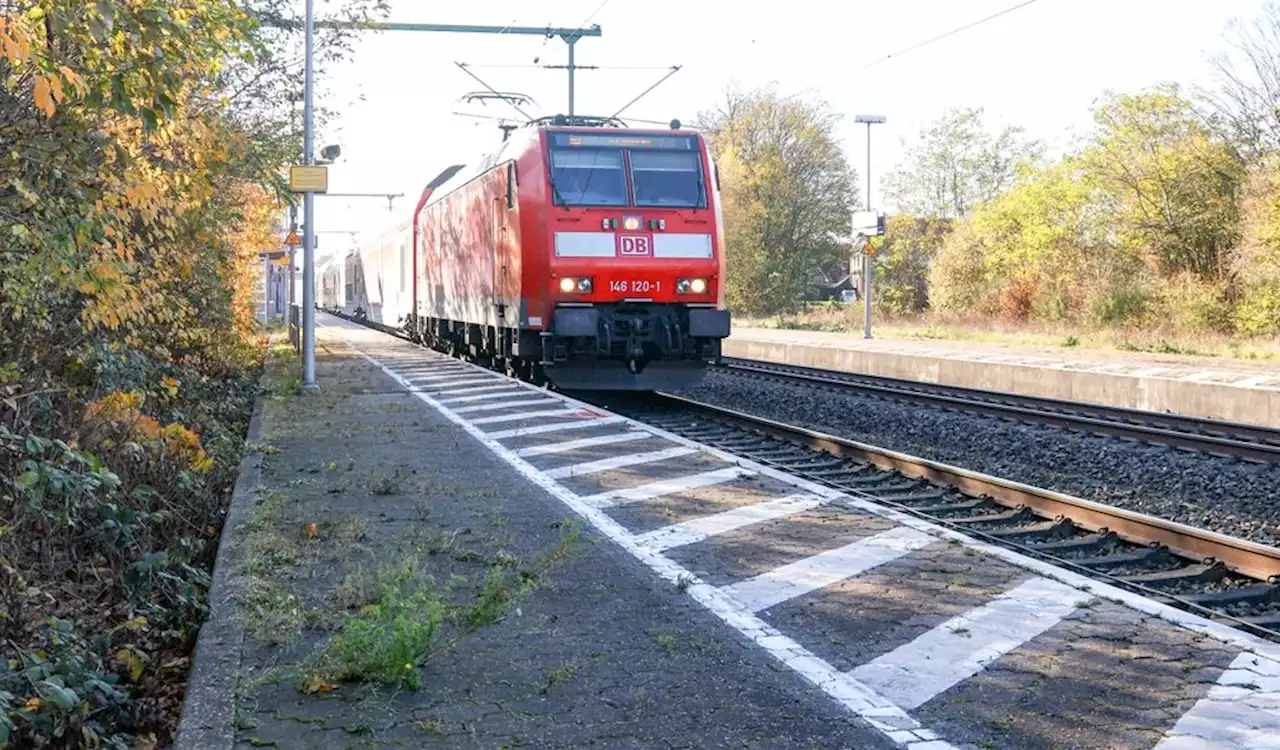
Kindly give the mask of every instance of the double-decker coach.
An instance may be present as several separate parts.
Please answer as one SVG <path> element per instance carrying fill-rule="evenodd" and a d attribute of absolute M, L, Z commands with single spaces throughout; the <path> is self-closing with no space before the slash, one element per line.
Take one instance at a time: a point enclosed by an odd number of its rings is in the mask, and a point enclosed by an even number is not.
<path fill-rule="evenodd" d="M 364 290 L 378 289 L 380 297 L 364 306 L 386 324 L 396 323 L 429 346 L 502 367 L 513 374 L 549 380 L 561 388 L 644 390 L 685 387 L 699 381 L 730 331 L 730 313 L 723 308 L 723 234 L 717 173 L 702 136 L 673 122 L 671 131 L 610 127 L 606 120 L 556 117 L 536 121 L 512 134 L 494 154 L 470 167 L 456 164 L 428 184 L 408 221 L 358 253 Z"/>

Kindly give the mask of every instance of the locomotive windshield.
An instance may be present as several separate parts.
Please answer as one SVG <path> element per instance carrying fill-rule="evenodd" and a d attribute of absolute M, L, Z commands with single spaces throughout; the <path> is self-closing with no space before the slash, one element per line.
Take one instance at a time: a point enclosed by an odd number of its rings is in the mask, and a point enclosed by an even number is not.
<path fill-rule="evenodd" d="M 592 206 L 629 206 L 659 208 L 704 208 L 708 203 L 697 139 L 689 136 L 646 135 L 638 134 L 554 133 L 551 138 L 551 177 L 557 203 L 563 205 Z M 629 168 L 629 183 L 625 172 Z"/>
<path fill-rule="evenodd" d="M 628 205 L 626 179 L 623 169 L 622 151 L 617 149 L 553 149 L 551 153 L 552 181 L 557 193 L 556 200 L 565 205 L 606 206 L 624 206 Z"/>
<path fill-rule="evenodd" d="M 629 155 L 636 207 L 704 207 L 704 193 L 699 155 L 695 152 L 669 152 L 632 150 Z"/>

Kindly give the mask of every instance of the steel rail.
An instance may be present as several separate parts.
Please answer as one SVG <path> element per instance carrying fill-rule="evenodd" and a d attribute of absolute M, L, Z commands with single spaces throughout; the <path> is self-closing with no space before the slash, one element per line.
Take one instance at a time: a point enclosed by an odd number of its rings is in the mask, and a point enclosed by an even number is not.
<path fill-rule="evenodd" d="M 972 496 L 985 496 L 1004 506 L 1012 508 L 1027 507 L 1049 518 L 1065 518 L 1091 532 L 1109 530 L 1125 540 L 1141 545 L 1160 544 L 1177 554 L 1194 559 L 1215 559 L 1241 574 L 1264 581 L 1280 575 L 1280 549 L 1167 520 L 1023 484 L 783 423 L 661 392 L 658 397 L 679 406 L 681 410 L 699 413 L 717 420 L 801 444 L 839 456 L 858 460 L 911 477 L 954 488 Z"/>
<path fill-rule="evenodd" d="M 1021 421 L 1058 427 L 1259 462 L 1280 462 L 1280 431 L 1245 424 L 1067 401 L 859 374 L 817 370 L 798 366 L 724 357 L 722 368 L 730 372 L 792 380 L 808 384 L 851 390 L 889 399 L 1016 419 Z"/>

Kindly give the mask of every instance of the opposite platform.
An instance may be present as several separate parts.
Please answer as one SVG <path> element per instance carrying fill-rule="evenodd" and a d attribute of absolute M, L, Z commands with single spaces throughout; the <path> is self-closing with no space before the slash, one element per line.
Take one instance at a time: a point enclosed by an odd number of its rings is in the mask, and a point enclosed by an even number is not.
<path fill-rule="evenodd" d="M 976 389 L 1268 426 L 1280 426 L 1280 363 L 1123 352 L 1082 351 L 942 341 L 867 340 L 856 334 L 774 329 L 736 328 L 722 346 L 724 356 L 750 359 Z"/>

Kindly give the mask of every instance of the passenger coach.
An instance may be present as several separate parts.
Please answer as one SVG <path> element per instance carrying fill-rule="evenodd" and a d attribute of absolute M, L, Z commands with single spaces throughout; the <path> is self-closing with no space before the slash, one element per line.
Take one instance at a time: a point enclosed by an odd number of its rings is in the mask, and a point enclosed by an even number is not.
<path fill-rule="evenodd" d="M 356 254 L 352 278 L 361 280 L 355 305 L 375 322 L 399 326 L 430 346 L 497 365 L 525 377 L 546 378 L 563 388 L 648 390 L 696 384 L 730 332 L 730 315 L 723 307 L 723 234 L 717 173 L 701 134 L 684 130 L 640 130 L 606 127 L 602 121 L 556 117 L 534 122 L 513 134 L 494 155 L 469 168 L 459 165 L 446 169 L 426 187 L 410 219 Z"/>

